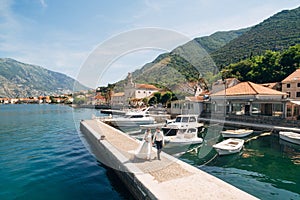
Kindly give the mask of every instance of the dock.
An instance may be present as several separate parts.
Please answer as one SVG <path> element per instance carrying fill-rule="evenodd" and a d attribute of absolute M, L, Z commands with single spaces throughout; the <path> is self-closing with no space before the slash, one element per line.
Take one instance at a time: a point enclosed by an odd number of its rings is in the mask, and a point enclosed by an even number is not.
<path fill-rule="evenodd" d="M 134 156 L 134 152 L 140 144 L 140 141 L 131 137 L 124 133 L 96 119 L 91 120 L 83 120 L 80 124 L 80 129 L 92 152 L 100 162 L 108 167 L 113 169 L 123 183 L 133 195 L 137 199 L 181 199 L 232 199 L 239 199 L 248 200 L 257 198 L 219 179 L 201 170 L 186 163 L 163 152 L 161 154 L 161 160 L 154 159 L 150 161 L 139 159 Z M 151 156 L 153 159 L 156 155 L 156 149 L 152 148 Z"/>

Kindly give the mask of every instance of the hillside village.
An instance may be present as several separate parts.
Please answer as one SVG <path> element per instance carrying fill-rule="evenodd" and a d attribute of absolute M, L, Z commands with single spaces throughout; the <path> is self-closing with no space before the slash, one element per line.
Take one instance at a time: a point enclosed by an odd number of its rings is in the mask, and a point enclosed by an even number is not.
<path fill-rule="evenodd" d="M 241 82 L 234 78 L 230 78 L 223 80 L 219 80 L 212 85 L 212 90 L 208 91 L 202 88 L 200 84 L 194 85 L 194 95 L 186 96 L 184 100 L 180 100 L 172 101 L 169 111 L 172 114 L 181 114 L 185 113 L 194 114 L 200 114 L 204 115 L 213 111 L 216 113 L 220 112 L 220 114 L 224 113 L 228 114 L 252 116 L 252 115 L 261 116 L 270 116 L 287 119 L 298 119 L 300 102 L 300 69 L 299 68 L 279 83 L 273 83 L 257 84 L 250 82 Z M 110 103 L 112 107 L 125 106 L 146 106 L 144 103 L 144 98 L 148 98 L 148 100 L 157 92 L 161 92 L 159 89 L 152 85 L 140 84 L 135 84 L 129 74 L 124 88 L 124 92 L 112 94 Z M 226 112 L 223 111 L 226 106 Z"/>
<path fill-rule="evenodd" d="M 170 101 L 170 105 L 168 111 L 173 115 L 186 113 L 206 115 L 212 111 L 223 113 L 226 104 L 226 114 L 244 115 L 249 116 L 253 115 L 277 117 L 287 119 L 299 119 L 300 113 L 300 69 L 298 69 L 280 82 L 272 83 L 257 84 L 250 82 L 241 82 L 235 78 L 230 78 L 223 80 L 219 80 L 213 83 L 211 91 L 206 90 L 201 84 L 197 83 L 190 87 L 184 89 L 192 95 L 190 95 L 181 100 Z M 166 92 L 153 85 L 147 84 L 138 84 L 132 81 L 131 73 L 129 73 L 124 84 L 124 92 L 114 93 L 112 90 L 109 98 L 104 96 L 99 88 L 93 91 L 82 91 L 77 93 L 53 96 L 44 96 L 24 98 L 0 98 L 0 103 L 5 104 L 30 103 L 56 103 L 84 105 L 93 107 L 103 105 L 109 105 L 114 108 L 137 107 L 149 106 L 149 100 L 157 93 L 164 93 Z"/>

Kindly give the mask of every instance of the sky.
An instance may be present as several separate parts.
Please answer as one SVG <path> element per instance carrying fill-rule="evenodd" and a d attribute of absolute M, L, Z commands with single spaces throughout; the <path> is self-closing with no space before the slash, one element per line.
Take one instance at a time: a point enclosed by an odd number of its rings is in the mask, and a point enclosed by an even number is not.
<path fill-rule="evenodd" d="M 121 1 L 113 0 L 107 1 L 99 0 L 0 0 L 0 58 L 12 58 L 22 62 L 41 66 L 50 70 L 63 73 L 73 78 L 77 79 L 92 53 L 106 45 L 115 44 L 116 39 L 125 34 L 149 28 L 154 28 L 160 30 L 167 30 L 190 39 L 197 37 L 206 36 L 218 31 L 234 30 L 255 25 L 282 10 L 295 8 L 300 6 L 299 0 L 291 0 L 287 1 L 277 0 L 196 0 L 192 1 L 186 0 L 133 0 Z M 153 46 L 150 44 L 138 47 L 131 46 L 112 59 L 103 66 L 96 66 L 103 69 L 98 76 L 98 80 L 91 83 L 86 82 L 87 86 L 94 87 L 98 85 L 106 85 L 125 78 L 127 73 L 139 68 L 155 59 L 161 53 L 171 50 L 169 46 Z M 131 35 L 131 41 L 137 36 Z M 155 40 L 156 36 L 148 39 Z"/>

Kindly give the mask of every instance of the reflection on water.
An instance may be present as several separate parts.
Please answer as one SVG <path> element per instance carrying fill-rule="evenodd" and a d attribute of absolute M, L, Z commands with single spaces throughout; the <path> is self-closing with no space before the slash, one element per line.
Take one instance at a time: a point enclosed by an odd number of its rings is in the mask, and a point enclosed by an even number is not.
<path fill-rule="evenodd" d="M 181 156 L 180 159 L 201 169 L 213 175 L 218 177 L 227 182 L 261 199 L 300 199 L 300 145 L 297 145 L 283 141 L 275 134 L 269 131 L 257 131 L 245 138 L 245 142 L 243 150 L 239 153 L 225 156 L 218 156 L 214 149 L 209 148 L 211 142 L 206 142 L 197 153 L 187 153 Z M 218 133 L 212 133 L 217 139 Z M 207 149 L 202 150 L 203 147 Z"/>
<path fill-rule="evenodd" d="M 212 145 L 223 140 L 220 132 L 223 127 L 217 123 L 206 128 L 202 135 L 205 141 L 200 145 L 191 145 L 180 150 L 180 148 L 174 149 L 165 148 L 164 151 L 177 157 L 185 162 L 197 167 L 235 186 L 261 199 L 300 199 L 300 145 L 296 145 L 279 139 L 278 135 L 269 130 L 264 130 L 254 131 L 254 133 L 244 138 L 245 142 L 244 147 L 240 153 L 224 156 L 218 156 L 217 152 L 213 149 Z M 142 134 L 133 137 L 141 138 Z"/>
<path fill-rule="evenodd" d="M 280 139 L 279 141 L 281 148 L 282 153 L 283 151 L 283 155 L 289 157 L 294 164 L 296 165 L 300 165 L 300 145 L 297 145 Z"/>

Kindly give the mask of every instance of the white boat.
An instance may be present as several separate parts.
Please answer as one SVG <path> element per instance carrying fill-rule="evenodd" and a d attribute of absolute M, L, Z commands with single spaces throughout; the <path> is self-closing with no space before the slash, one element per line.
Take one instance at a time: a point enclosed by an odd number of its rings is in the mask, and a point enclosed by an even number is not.
<path fill-rule="evenodd" d="M 103 121 L 108 124 L 113 126 L 120 127 L 131 127 L 149 124 L 153 124 L 155 123 L 155 119 L 152 117 L 150 115 L 147 109 L 142 111 L 132 111 L 126 112 L 125 116 L 114 117 L 106 118 Z"/>
<path fill-rule="evenodd" d="M 230 138 L 214 145 L 213 146 L 220 156 L 221 155 L 226 155 L 240 152 L 243 147 L 244 141 L 245 140 L 233 138 Z"/>
<path fill-rule="evenodd" d="M 221 131 L 223 137 L 225 138 L 229 137 L 238 138 L 245 137 L 253 133 L 253 130 L 249 129 L 238 129 L 236 130 L 229 130 Z"/>
<path fill-rule="evenodd" d="M 184 132 L 186 131 L 183 131 L 191 128 L 195 128 L 198 129 L 201 127 L 203 127 L 203 123 L 199 123 L 197 119 L 198 116 L 196 115 L 178 115 L 175 120 L 169 121 L 168 120 L 166 124 L 162 129 L 165 136 L 176 136 L 178 131 L 180 130 Z"/>
<path fill-rule="evenodd" d="M 198 137 L 198 129 L 196 128 L 190 128 L 188 129 L 179 129 L 179 130 L 175 136 L 166 136 L 164 137 L 166 145 L 166 147 L 171 146 L 192 145 L 190 144 L 199 144 L 203 142 L 203 139 Z"/>
<path fill-rule="evenodd" d="M 279 135 L 280 139 L 296 144 L 299 144 L 300 146 L 300 133 L 291 132 L 281 131 L 280 130 Z"/>

